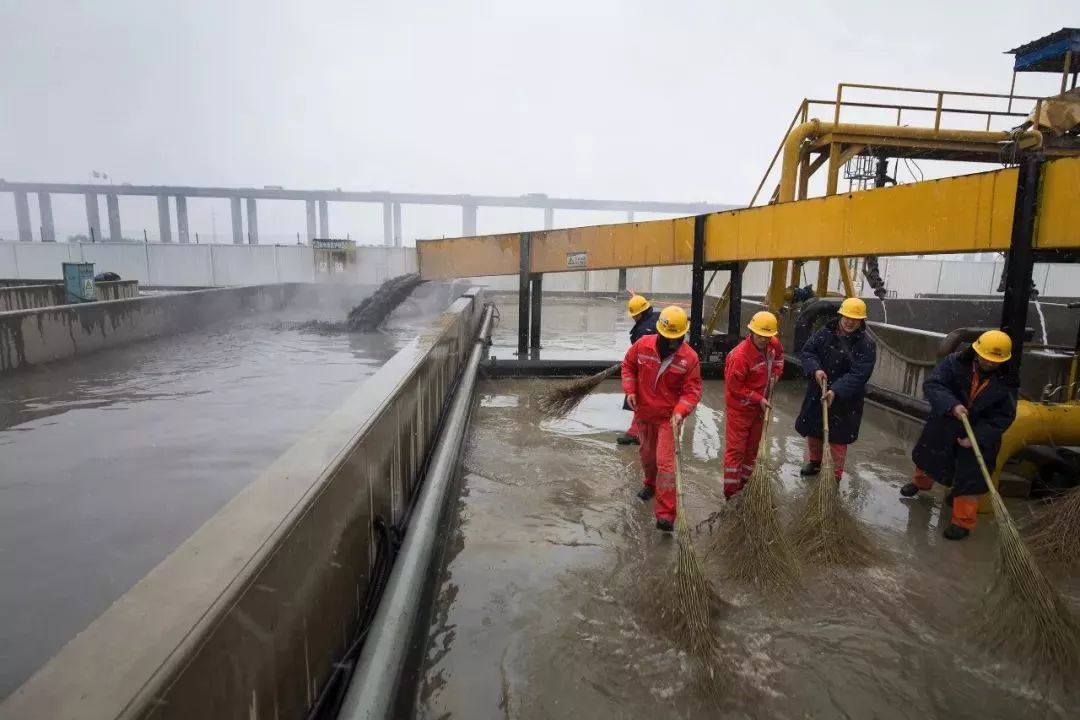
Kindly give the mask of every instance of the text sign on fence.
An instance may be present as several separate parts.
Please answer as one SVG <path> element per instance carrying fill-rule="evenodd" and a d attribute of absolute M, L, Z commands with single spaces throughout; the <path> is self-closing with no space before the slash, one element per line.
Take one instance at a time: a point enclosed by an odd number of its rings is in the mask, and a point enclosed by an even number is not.
<path fill-rule="evenodd" d="M 354 250 L 356 246 L 355 241 L 344 239 L 322 239 L 316 238 L 312 240 L 312 248 L 318 250 Z"/>
<path fill-rule="evenodd" d="M 566 266 L 568 268 L 580 268 L 587 267 L 588 261 L 588 256 L 587 252 L 572 252 L 567 253 Z"/>

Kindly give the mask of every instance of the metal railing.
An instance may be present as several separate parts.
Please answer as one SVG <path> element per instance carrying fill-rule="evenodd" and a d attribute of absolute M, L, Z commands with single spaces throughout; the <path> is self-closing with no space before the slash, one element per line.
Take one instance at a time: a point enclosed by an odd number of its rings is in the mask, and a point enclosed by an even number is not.
<path fill-rule="evenodd" d="M 813 107 L 832 108 L 832 122 L 837 125 L 841 123 L 842 108 L 889 110 L 895 111 L 895 127 L 903 127 L 904 112 L 918 112 L 933 113 L 933 130 L 941 130 L 944 115 L 985 116 L 985 130 L 989 131 L 994 118 L 1027 118 L 1030 113 L 1013 111 L 1013 103 L 1017 100 L 1034 102 L 1037 117 L 1043 97 L 1010 94 L 928 89 L 856 83 L 838 83 L 835 100 L 805 99 L 800 103 L 748 205 L 754 205 L 773 170 L 788 136 L 797 125 L 809 121 Z M 925 95 L 932 97 L 933 104 L 922 104 L 858 101 L 843 98 L 845 90 L 866 90 Z M 946 105 L 947 98 L 959 98 L 997 100 L 1008 100 L 1006 110 L 992 110 Z"/>

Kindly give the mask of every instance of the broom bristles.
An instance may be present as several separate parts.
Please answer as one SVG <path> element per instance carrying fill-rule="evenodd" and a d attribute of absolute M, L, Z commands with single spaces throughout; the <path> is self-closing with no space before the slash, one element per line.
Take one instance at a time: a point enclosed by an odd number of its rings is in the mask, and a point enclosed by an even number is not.
<path fill-rule="evenodd" d="M 820 470 L 801 511 L 793 523 L 792 536 L 795 545 L 804 561 L 828 565 L 860 566 L 870 564 L 875 554 L 871 541 L 844 505 L 841 498 L 829 441 L 828 406 L 823 402 L 823 448 Z"/>
<path fill-rule="evenodd" d="M 1060 687 L 1073 680 L 1080 667 L 1080 625 L 1061 596 L 1043 573 L 1021 538 L 1016 526 L 993 482 L 967 417 L 962 415 L 962 421 L 988 488 L 999 527 L 998 548 L 994 580 L 984 599 L 984 607 L 976 631 L 990 650 L 1001 652 L 1026 668 L 1031 676 L 1045 679 Z"/>
<path fill-rule="evenodd" d="M 721 682 L 724 676 L 719 669 L 718 661 L 719 641 L 713 629 L 712 620 L 714 616 L 727 610 L 728 606 L 720 597 L 706 576 L 701 561 L 693 547 L 691 529 L 686 520 L 684 490 L 681 468 L 681 439 L 676 434 L 675 443 L 675 474 L 676 508 L 675 532 L 677 547 L 677 557 L 673 572 L 676 611 L 674 615 L 676 630 L 684 640 L 701 671 L 701 678 L 707 689 L 717 700 L 723 693 Z"/>
<path fill-rule="evenodd" d="M 753 584 L 760 588 L 783 592 L 793 591 L 798 582 L 799 569 L 791 545 L 781 525 L 777 510 L 772 471 L 769 466 L 767 446 L 770 418 L 767 414 L 754 468 L 745 486 L 733 501 L 738 504 L 720 536 L 715 550 L 729 558 L 729 574 L 732 578 Z"/>
<path fill-rule="evenodd" d="M 621 369 L 621 364 L 617 364 L 594 375 L 580 378 L 561 384 L 543 393 L 538 397 L 537 404 L 539 409 L 543 415 L 550 419 L 557 419 L 565 417 L 577 407 L 585 397 L 595 390 L 601 383 L 619 373 Z"/>
<path fill-rule="evenodd" d="M 1037 516 L 1033 524 L 1038 527 L 1028 535 L 1029 547 L 1036 556 L 1071 565 L 1080 562 L 1080 487 L 1068 491 L 1064 496 L 1054 501 Z"/>

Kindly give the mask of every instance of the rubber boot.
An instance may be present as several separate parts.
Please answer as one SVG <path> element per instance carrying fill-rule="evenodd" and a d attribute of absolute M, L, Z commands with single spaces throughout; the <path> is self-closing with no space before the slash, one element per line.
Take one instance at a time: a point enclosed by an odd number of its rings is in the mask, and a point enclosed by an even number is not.
<path fill-rule="evenodd" d="M 640 439 L 637 437 L 624 432 L 618 435 L 616 439 L 617 444 L 622 445 L 640 445 Z"/>
<path fill-rule="evenodd" d="M 644 502 L 647 502 L 653 498 L 655 494 L 655 490 L 654 487 L 648 486 L 643 486 L 641 490 L 637 493 L 637 497 Z"/>
<path fill-rule="evenodd" d="M 664 519 L 657 519 L 656 524 L 656 528 L 664 532 L 671 532 L 675 529 L 672 521 Z"/>
<path fill-rule="evenodd" d="M 911 498 L 917 496 L 919 492 L 919 489 L 914 483 L 910 482 L 903 486 L 900 490 L 900 495 L 906 498 Z"/>
<path fill-rule="evenodd" d="M 970 530 L 967 529 L 953 523 L 951 523 L 945 530 L 943 534 L 944 538 L 950 540 L 961 540 L 967 538 L 970 534 Z"/>
<path fill-rule="evenodd" d="M 819 474 L 821 465 L 820 461 L 813 461 L 811 460 L 803 465 L 800 470 L 800 476 L 805 477 L 815 476 Z"/>

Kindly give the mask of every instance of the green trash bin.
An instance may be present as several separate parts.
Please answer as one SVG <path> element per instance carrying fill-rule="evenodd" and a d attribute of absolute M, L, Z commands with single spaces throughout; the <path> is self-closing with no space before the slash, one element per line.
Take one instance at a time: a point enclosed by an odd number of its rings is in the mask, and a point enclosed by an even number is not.
<path fill-rule="evenodd" d="M 94 263 L 63 263 L 63 275 L 65 291 L 65 299 L 68 304 L 87 302 L 92 302 L 96 300 L 96 288 L 94 282 Z"/>

